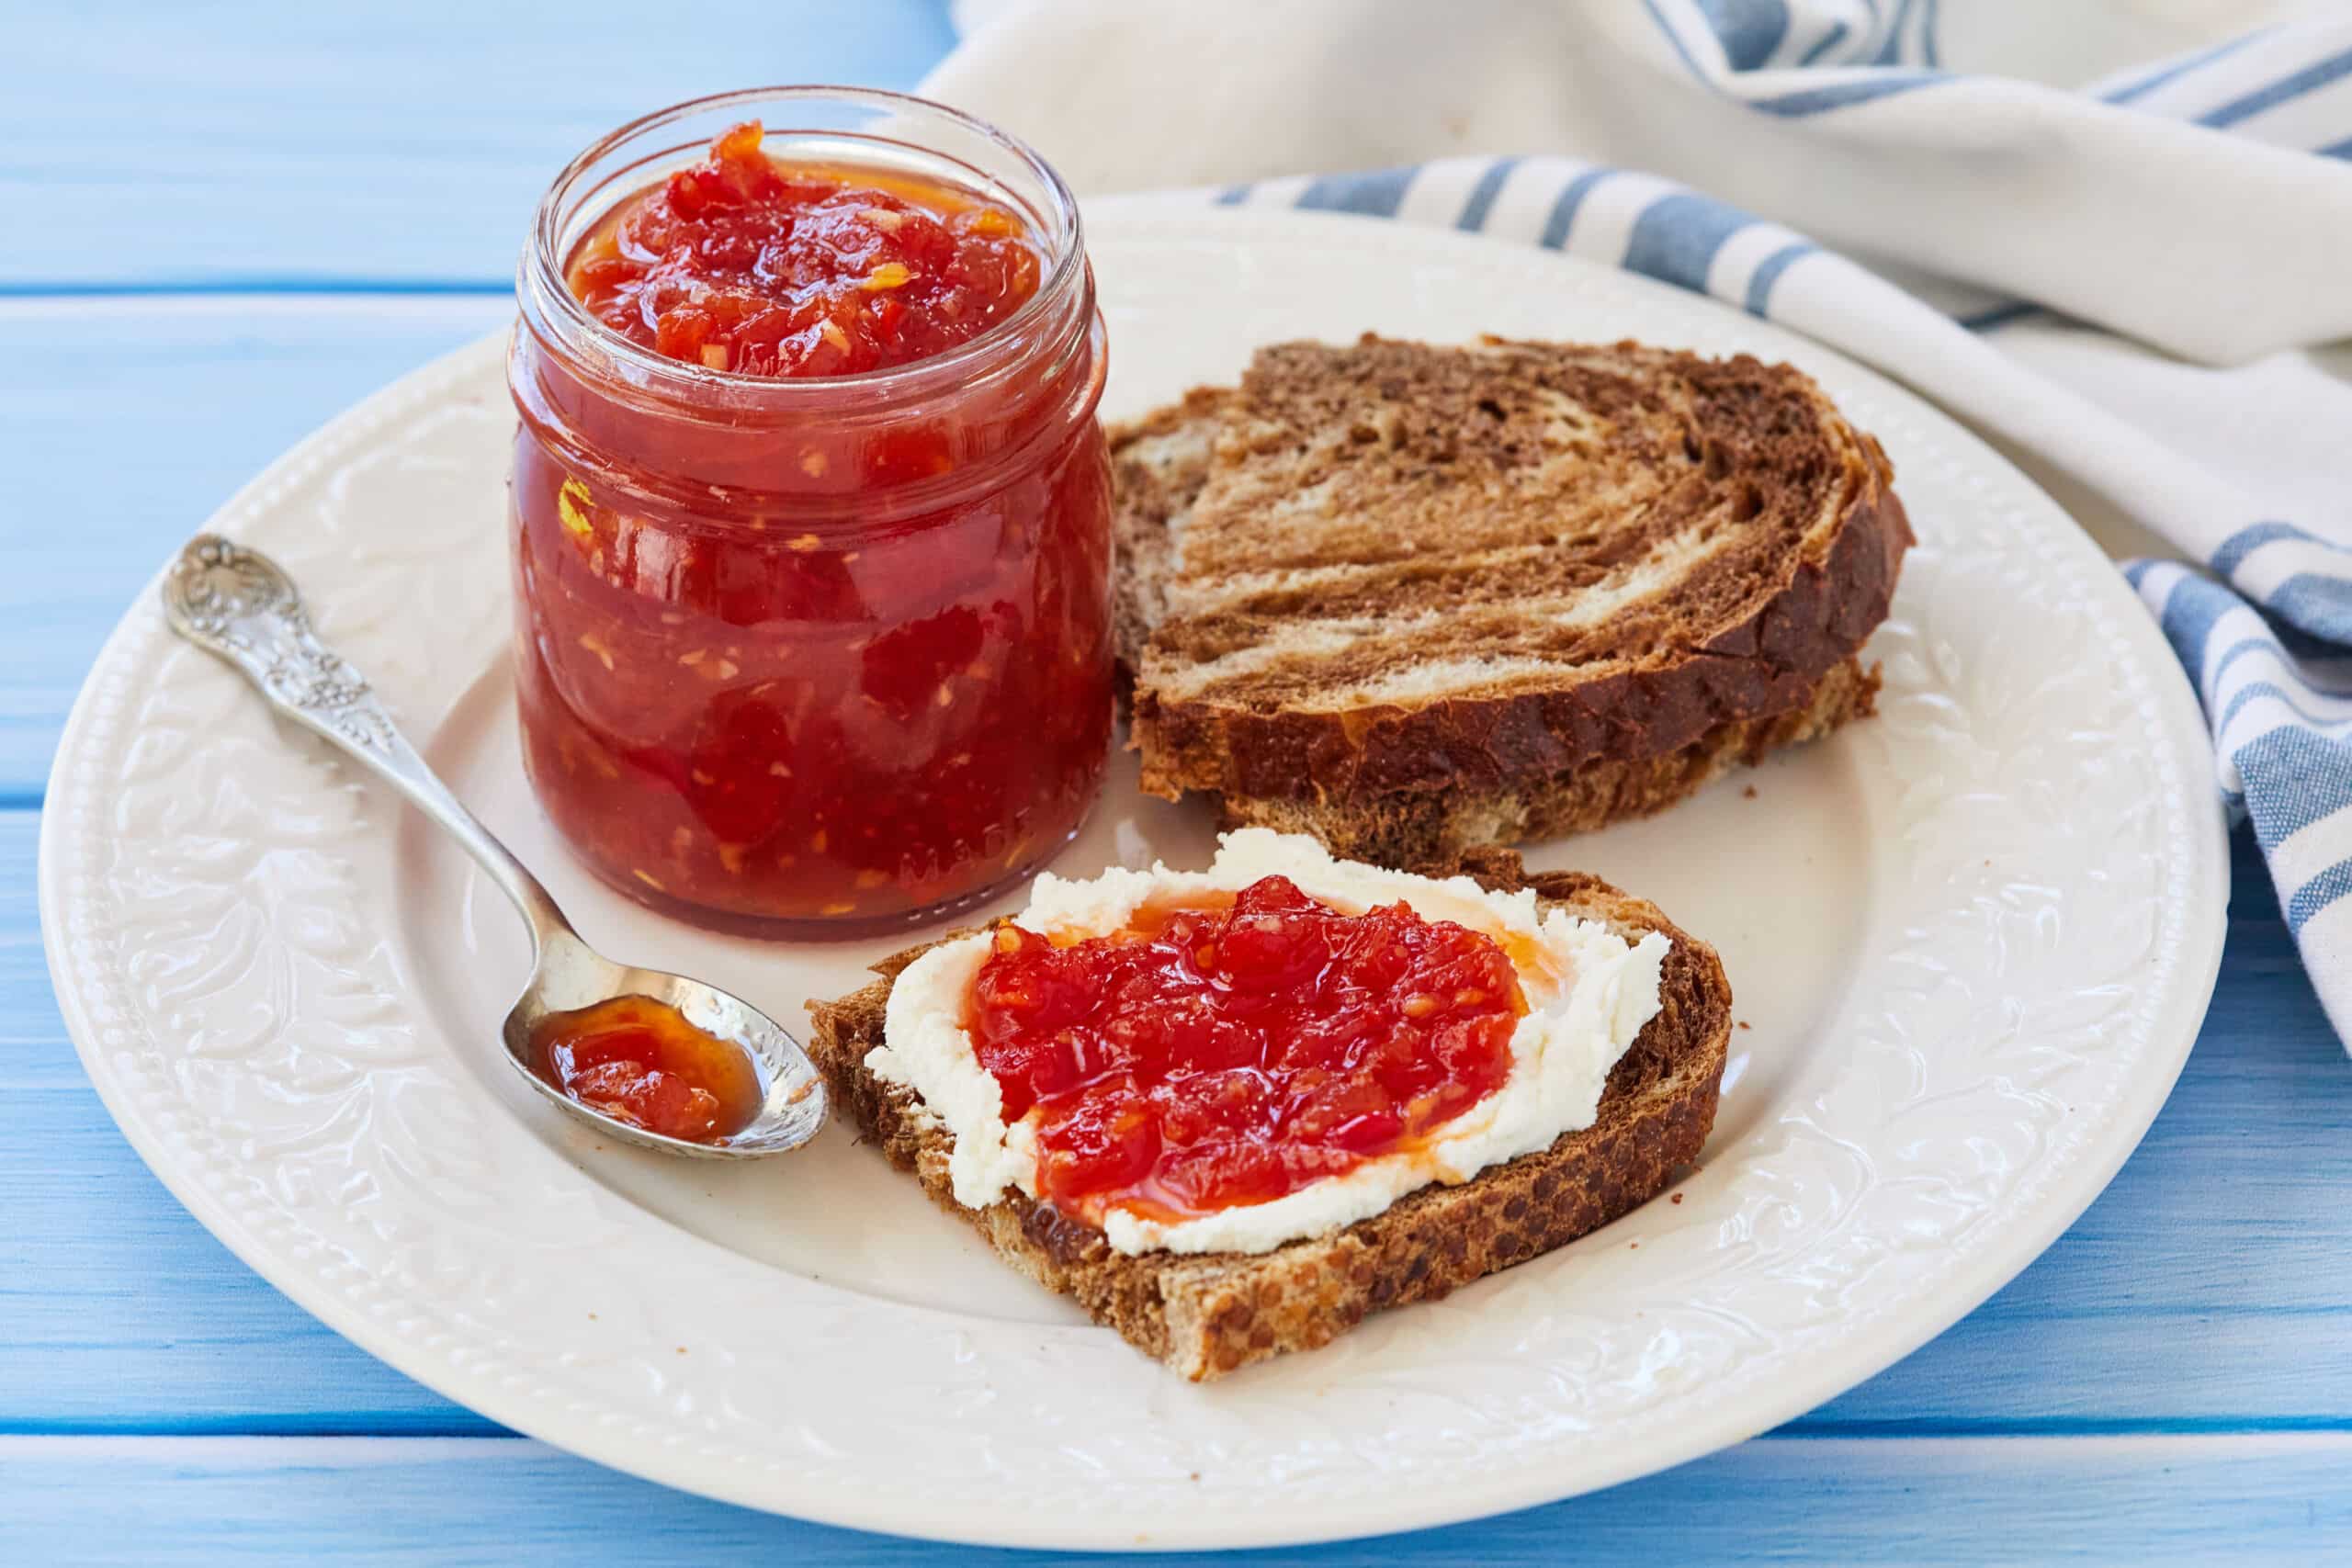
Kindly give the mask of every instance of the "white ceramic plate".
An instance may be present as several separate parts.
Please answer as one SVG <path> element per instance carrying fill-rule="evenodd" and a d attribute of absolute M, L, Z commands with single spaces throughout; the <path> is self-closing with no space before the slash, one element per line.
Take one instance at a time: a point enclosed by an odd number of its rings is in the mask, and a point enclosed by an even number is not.
<path fill-rule="evenodd" d="M 1995 1291 L 2068 1225 L 2132 1150 L 2170 1088 L 2205 1009 L 2220 952 L 2227 872 L 2195 701 L 2153 626 L 2104 558 L 2046 497 L 1947 417 L 1834 354 L 1701 299 L 1535 250 L 1341 217 L 1099 209 L 1092 243 L 1114 351 L 1107 413 L 1122 416 L 1238 369 L 1256 344 L 1301 335 L 1624 337 L 1792 359 L 1890 450 L 1920 539 L 1871 655 L 1885 662 L 1882 717 L 1715 787 L 1667 817 L 1535 851 L 1537 865 L 1584 864 L 1644 895 L 1720 947 L 1738 999 L 1721 1116 L 1702 1166 L 1666 1199 L 1573 1246 L 1432 1304 L 1377 1316 L 1334 1346 L 1200 1388 L 1180 1382 L 1012 1271 L 838 1128 L 798 1155 L 742 1166 L 680 1162 L 598 1143 L 511 1077 L 494 1028 L 522 974 L 522 932 L 493 890 L 390 796 L 273 719 L 231 671 L 171 638 L 147 597 L 111 638 L 72 717 L 47 801 L 40 910 L 62 1010 L 91 1076 L 130 1141 L 196 1215 L 266 1278 L 365 1348 L 488 1416 L 617 1467 L 708 1495 L 823 1521 L 978 1542 L 1096 1547 L 1265 1545 L 1423 1526 L 1557 1498 L 1670 1465 L 1786 1420 L 1891 1363 Z M 803 998 L 849 990 L 888 943 L 776 947 L 696 934 L 616 899 L 563 858 L 526 797 L 509 713 L 503 483 L 511 424 L 499 343 L 481 343 L 416 373 L 340 419 L 259 478 L 211 525 L 273 553 L 307 589 L 324 634 L 370 673 L 461 794 L 548 880 L 588 937 L 614 954 L 704 976 L 797 1021 Z M 1125 766 L 1060 871 L 1208 853 L 1204 814 L 1139 798 Z"/>

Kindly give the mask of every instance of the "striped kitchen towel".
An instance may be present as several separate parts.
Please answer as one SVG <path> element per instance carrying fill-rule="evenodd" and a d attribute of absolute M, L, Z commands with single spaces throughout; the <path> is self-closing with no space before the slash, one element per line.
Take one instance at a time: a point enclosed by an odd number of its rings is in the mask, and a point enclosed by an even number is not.
<path fill-rule="evenodd" d="M 1331 209 L 1480 231 L 1636 270 L 1790 326 L 1898 377 L 2019 453 L 2034 468 L 2183 558 L 2123 565 L 2188 670 L 2213 728 L 2222 802 L 2254 823 L 2310 974 L 2340 1038 L 2352 1040 L 2352 355 L 2310 351 L 2352 334 L 2352 6 L 2211 39 L 2136 67 L 2119 67 L 2108 35 L 2145 9 L 1925 0 L 1467 0 L 1439 7 L 1390 0 L 1306 0 L 1278 7 L 1209 0 L 1095 9 L 1070 0 L 967 3 L 978 30 L 924 89 L 1006 121 L 1097 188 L 1204 186 L 1184 199 Z M 1267 169 L 1349 166 L 1344 153 L 1508 135 L 1513 144 L 1603 154 L 1424 157 L 1363 173 L 1299 176 Z M 1061 52 L 1069 93 L 1042 94 Z"/>

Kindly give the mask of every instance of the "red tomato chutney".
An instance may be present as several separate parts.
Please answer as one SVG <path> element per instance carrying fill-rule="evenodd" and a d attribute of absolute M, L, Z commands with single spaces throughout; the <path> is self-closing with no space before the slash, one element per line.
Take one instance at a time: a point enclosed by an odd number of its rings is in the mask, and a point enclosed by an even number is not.
<path fill-rule="evenodd" d="M 597 320 L 643 347 L 716 369 L 766 376 L 838 376 L 887 368 L 955 348 L 1004 320 L 1037 291 L 1040 257 L 1024 224 L 1001 207 L 979 204 L 969 192 L 848 169 L 779 164 L 762 153 L 763 127 L 750 121 L 718 137 L 705 159 L 630 198 L 575 249 L 566 267 L 567 285 Z"/>
<path fill-rule="evenodd" d="M 1402 902 L 1354 915 L 1337 910 L 1277 874 L 1256 881 L 1225 906 L 1148 909 L 1121 932 L 1067 942 L 1004 925 L 975 979 L 966 1021 L 979 1061 L 999 1082 L 1008 1124 L 1035 1112 L 1039 1197 L 1093 1224 L 1113 1207 L 1163 1223 L 1272 1200 L 1385 1155 L 1411 1151 L 1509 1079 L 1516 1021 L 1528 1010 L 1515 967 L 1495 938 L 1452 922 L 1425 920 Z"/>
<path fill-rule="evenodd" d="M 1099 789 L 1112 726 L 1108 465 L 1094 412 L 1104 369 L 1101 328 L 1068 194 L 1040 164 L 1027 196 L 876 164 L 794 162 L 748 122 L 723 131 L 700 160 L 541 241 L 509 369 L 519 411 L 513 491 L 519 716 L 526 768 L 544 808 L 574 852 L 623 892 L 698 923 L 775 936 L 893 928 L 975 901 L 1026 873 L 1076 832 Z M 951 112 L 877 93 L 901 128 Z"/>
<path fill-rule="evenodd" d="M 744 1047 L 701 1030 L 673 1007 L 641 995 L 610 998 L 583 1009 L 548 1014 L 531 1032 L 529 1064 L 537 1074 L 571 1099 L 648 1131 L 689 1142 L 720 1142 L 752 1123 L 763 1100 L 757 1071 Z"/>

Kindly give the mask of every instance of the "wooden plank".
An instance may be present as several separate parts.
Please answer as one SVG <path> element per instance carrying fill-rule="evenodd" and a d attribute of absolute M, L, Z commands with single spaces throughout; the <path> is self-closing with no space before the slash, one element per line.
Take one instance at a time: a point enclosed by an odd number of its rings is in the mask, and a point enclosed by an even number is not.
<path fill-rule="evenodd" d="M 2108 1427 L 2173 1422 L 2327 1422 L 2352 1415 L 2352 1066 L 2312 992 L 2250 831 L 2233 838 L 2233 892 L 2222 971 L 2205 1028 L 2164 1111 L 2110 1187 L 2051 1250 L 1970 1317 L 1896 1367 L 1816 1411 L 1807 1425 L 2030 1429 L 2056 1423 Z"/>
<path fill-rule="evenodd" d="M 192 1221 L 129 1149 L 85 1084 L 13 1092 L 15 1111 L 41 1136 L 0 1142 L 0 1202 L 49 1201 L 46 1210 L 15 1209 L 0 1247 L 0 1310 L 10 1325 L 0 1375 L 26 1380 L 0 1399 L 0 1429 L 19 1432 L 119 1432 L 339 1434 L 498 1434 L 503 1428 L 436 1395 L 368 1356 L 270 1288 Z"/>
<path fill-rule="evenodd" d="M 2146 1144 L 2075 1228 L 1994 1301 L 1908 1359 L 1795 1424 L 1801 1433 L 2045 1433 L 2177 1428 L 2352 1427 L 2352 1314 L 2344 1260 L 2352 1254 L 2352 1073 L 2299 972 L 2249 839 L 2240 836 L 2230 946 L 2207 1035 Z M 254 1277 L 188 1218 L 124 1145 L 83 1077 L 48 990 L 31 897 L 35 814 L 0 812 L 0 1078 L 34 1137 L 0 1139 L 0 1432 L 480 1432 L 490 1426 L 350 1347 Z"/>
<path fill-rule="evenodd" d="M 2307 1565 L 2352 1558 L 2352 1436 L 2332 1433 L 2112 1438 L 1878 1439 L 1766 1438 L 1623 1487 L 1490 1520 L 1356 1544 L 1241 1553 L 1220 1562 L 1507 1565 L 1668 1561 L 1695 1568 L 1789 1562 L 1933 1567 L 1986 1562 Z M 1177 1563 L 1200 1558 L 947 1552 L 936 1546 L 777 1518 L 670 1493 L 520 1439 L 0 1439 L 0 1560 L 67 1565 L 136 1562 L 147 1568 L 201 1563 L 473 1564 L 774 1561 L 871 1568 L 963 1558 L 998 1564 Z"/>
<path fill-rule="evenodd" d="M 0 449 L 12 453 L 8 570 L 0 575 L 0 805 L 37 802 L 63 716 L 108 629 L 173 548 L 258 470 L 312 429 L 406 370 L 511 321 L 512 302 L 495 298 L 333 298 L 314 299 L 87 299 L 56 302 L 0 299 Z"/>
<path fill-rule="evenodd" d="M 19 1134 L 0 1140 L 0 1429 L 11 1431 L 206 1431 L 497 1433 L 502 1428 L 431 1393 L 361 1351 L 268 1287 L 190 1218 L 125 1144 L 83 1074 L 56 1010 L 42 954 L 33 897 L 37 813 L 0 811 L 0 1080 Z M 0 1562 L 44 1561 L 0 1551 Z"/>
<path fill-rule="evenodd" d="M 0 59 L 0 207 L 12 216 L 0 243 L 0 289 L 284 285 L 332 280 L 503 287 L 511 278 L 530 212 L 551 178 L 575 152 L 615 127 L 675 101 L 765 82 L 837 82 L 910 87 L 953 43 L 943 6 L 932 0 L 857 0 L 853 19 L 835 0 L 686 0 L 651 9 L 622 0 L 570 0 L 561 9 L 424 0 L 405 6 L 247 6 L 242 17 L 208 6 L 144 6 L 131 21 L 115 6 L 44 6 L 39 27 L 15 27 Z"/>

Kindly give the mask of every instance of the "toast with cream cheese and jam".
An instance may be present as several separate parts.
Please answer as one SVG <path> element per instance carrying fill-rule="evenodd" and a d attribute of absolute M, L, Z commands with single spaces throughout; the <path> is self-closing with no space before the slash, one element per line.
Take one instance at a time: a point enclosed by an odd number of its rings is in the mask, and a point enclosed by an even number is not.
<path fill-rule="evenodd" d="M 1395 972 L 1363 957 L 1385 935 L 1350 928 L 1340 906 L 1384 899 L 1481 926 L 1490 907 L 1516 971 L 1530 980 L 1515 1017 L 1508 1077 L 1447 1122 L 1357 1162 L 1333 1154 L 1359 1123 L 1328 1125 L 1313 1148 L 1291 1147 L 1287 1192 L 1193 1211 L 1170 1211 L 1170 1192 L 1197 1193 L 1237 1172 L 1184 1173 L 1170 1154 L 1186 1132 L 1170 1107 L 1215 1104 L 1236 1064 L 1192 1059 L 1148 1077 L 1099 1038 L 1076 1040 L 1075 1065 L 1056 1069 L 1058 1100 L 1031 1103 L 1032 1043 L 1006 1040 L 983 1020 L 1006 986 L 987 954 L 1015 952 L 1052 929 L 1032 911 L 981 931 L 899 953 L 876 966 L 880 979 L 836 1001 L 813 1002 L 809 1055 L 865 1139 L 948 1211 L 969 1222 L 1003 1259 L 1193 1381 L 1213 1378 L 1283 1352 L 1323 1346 L 1373 1312 L 1440 1297 L 1487 1274 L 1532 1258 L 1613 1220 L 1663 1190 L 1677 1171 L 1697 1158 L 1714 1119 L 1731 1025 L 1731 992 L 1714 952 L 1673 926 L 1655 907 L 1581 873 L 1527 874 L 1510 852 L 1482 849 L 1437 869 L 1442 879 L 1341 865 L 1363 897 L 1334 902 L 1319 941 L 1371 964 L 1332 995 L 1363 998 L 1363 974 Z M 1049 1168 L 1056 1104 L 1081 1103 L 1091 1082 L 1153 1096 L 1155 1175 L 1125 1167 L 1122 1206 L 1091 1213 L 1061 1191 Z M 1345 1029 L 1344 1006 L 1331 1019 L 1284 1013 L 1290 1034 L 1244 1041 L 1241 1076 L 1276 1108 L 1250 1113 L 1277 1145 L 1336 1091 L 1356 1093 L 1320 1067 L 1284 1076 L 1294 1036 Z M 1436 986 L 1408 973 L 1409 993 L 1388 1017 L 1428 1024 L 1423 1049 L 1459 1061 L 1447 1010 L 1481 996 L 1456 954 L 1445 953 Z M 1242 962 L 1178 926 L 1177 973 Z M 1093 885 L 1044 881 L 1064 913 L 1102 903 Z M 1135 892 L 1109 905 L 1125 921 L 1157 908 L 1149 930 L 1165 932 L 1167 909 Z M 1204 1017 L 1198 998 L 1158 993 L 1147 1015 Z M 1397 1046 L 1385 1028 L 1325 1063 Z M 1266 1158 L 1264 1149 L 1242 1144 L 1199 1143 L 1219 1158 Z M 1075 1145 L 1100 1176 L 1101 1134 Z M 1256 835 L 1294 857 L 1306 840 Z M 1133 1021 L 1113 1019 L 1105 1035 L 1123 1040 Z M 1259 917 L 1225 931 L 1234 947 Z M 1412 1085 L 1413 1106 L 1440 1089 Z M 1040 989 L 1016 972 L 1021 996 Z M 1245 1022 L 1256 1001 L 1232 1004 Z"/>
<path fill-rule="evenodd" d="M 1146 791 L 1214 796 L 1227 821 L 1311 833 L 1340 853 L 1399 866 L 1442 858 L 1474 844 L 1549 837 L 1652 812 L 1681 799 L 1729 767 L 1871 713 L 1879 678 L 1857 655 L 1887 612 L 1910 531 L 1883 452 L 1796 368 L 1644 347 L 1502 342 L 1446 348 L 1367 336 L 1351 346 L 1291 342 L 1260 350 L 1236 389 L 1204 389 L 1114 433 L 1119 644 Z"/>

